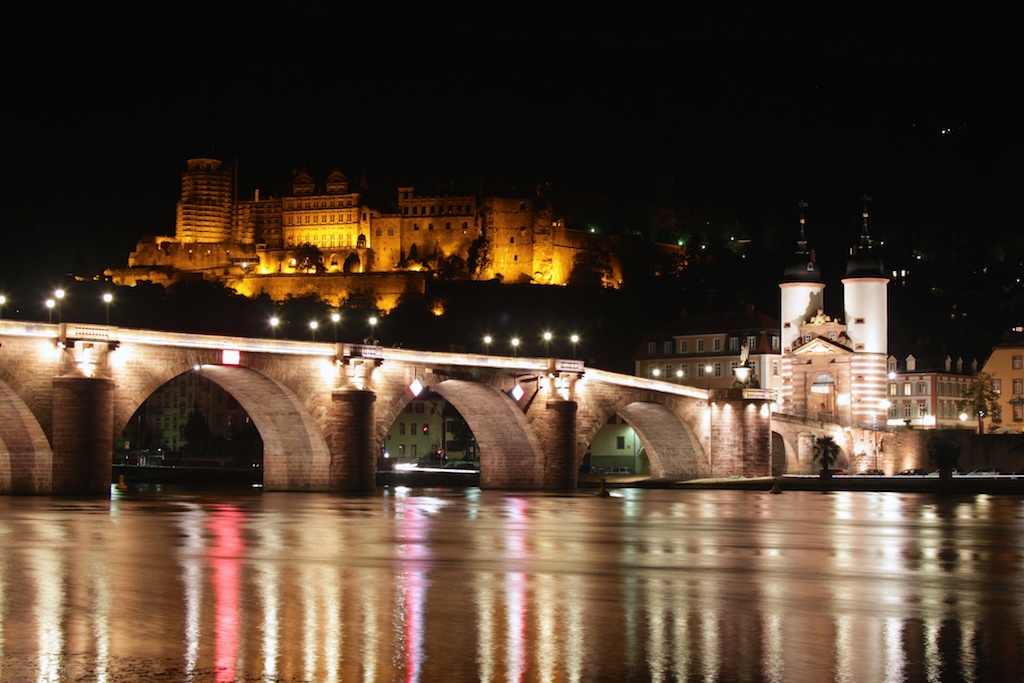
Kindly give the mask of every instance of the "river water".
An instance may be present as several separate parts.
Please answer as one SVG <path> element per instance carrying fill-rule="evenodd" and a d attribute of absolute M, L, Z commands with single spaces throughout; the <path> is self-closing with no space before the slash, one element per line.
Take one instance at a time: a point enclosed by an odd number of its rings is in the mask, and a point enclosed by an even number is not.
<path fill-rule="evenodd" d="M 396 488 L 358 497 L 325 494 L 149 490 L 114 492 L 112 500 L 0 497 L 0 680 L 7 682 L 269 681 L 724 681 L 1024 681 L 1024 499 L 1008 496 L 948 496 L 903 493 L 619 490 L 607 499 L 595 495 Z"/>

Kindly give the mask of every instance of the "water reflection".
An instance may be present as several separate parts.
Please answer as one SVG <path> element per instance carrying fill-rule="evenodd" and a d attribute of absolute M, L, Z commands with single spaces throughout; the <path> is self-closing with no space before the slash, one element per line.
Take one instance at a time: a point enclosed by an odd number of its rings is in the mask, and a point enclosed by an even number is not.
<path fill-rule="evenodd" d="M 890 493 L 800 493 L 624 491 L 613 497 L 399 489 L 353 498 L 304 494 L 206 495 L 134 492 L 106 502 L 0 497 L 0 681 L 324 681 L 873 681 L 1020 680 L 1024 672 L 1024 502 L 1012 497 L 943 497 Z"/>

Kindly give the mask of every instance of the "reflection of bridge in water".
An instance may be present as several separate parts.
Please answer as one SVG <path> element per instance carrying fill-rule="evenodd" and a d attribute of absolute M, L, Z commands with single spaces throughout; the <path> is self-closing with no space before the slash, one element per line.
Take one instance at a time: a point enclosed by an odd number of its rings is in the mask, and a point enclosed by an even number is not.
<path fill-rule="evenodd" d="M 374 488 L 377 457 L 387 430 L 418 390 L 432 390 L 462 414 L 479 444 L 482 488 L 562 490 L 576 488 L 578 469 L 595 434 L 616 413 L 632 428 L 646 451 L 653 479 L 679 479 L 706 476 L 764 476 L 771 472 L 770 392 L 753 388 L 711 392 L 687 386 L 587 368 L 578 360 L 425 352 L 346 343 L 324 343 L 175 333 L 104 326 L 0 321 L 0 493 L 109 493 L 112 446 L 140 406 L 167 381 L 196 368 L 231 395 L 250 416 L 264 443 L 264 489 L 363 492 Z"/>

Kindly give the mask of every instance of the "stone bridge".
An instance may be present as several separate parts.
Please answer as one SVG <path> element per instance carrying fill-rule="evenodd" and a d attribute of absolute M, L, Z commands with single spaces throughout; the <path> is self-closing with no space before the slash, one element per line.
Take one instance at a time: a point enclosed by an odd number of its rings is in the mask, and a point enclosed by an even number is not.
<path fill-rule="evenodd" d="M 374 490 L 377 461 L 388 429 L 417 391 L 432 390 L 449 402 L 465 419 L 479 444 L 482 488 L 556 490 L 574 490 L 583 458 L 597 431 L 617 413 L 633 428 L 646 451 L 653 478 L 674 479 L 715 476 L 765 476 L 771 472 L 770 391 L 740 388 L 711 393 L 692 387 L 587 368 L 579 360 L 426 352 L 357 344 L 212 336 L 69 323 L 51 324 L 0 320 L 0 492 L 19 494 L 109 494 L 114 444 L 139 407 L 160 387 L 182 373 L 198 370 L 233 396 L 251 418 L 264 443 L 264 486 L 265 490 L 363 492 Z"/>

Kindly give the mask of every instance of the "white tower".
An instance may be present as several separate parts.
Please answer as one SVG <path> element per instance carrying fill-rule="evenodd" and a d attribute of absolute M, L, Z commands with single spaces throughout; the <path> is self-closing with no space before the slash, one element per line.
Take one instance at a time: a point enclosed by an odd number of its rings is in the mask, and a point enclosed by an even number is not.
<path fill-rule="evenodd" d="M 888 322 L 887 287 L 889 282 L 880 259 L 872 253 L 872 244 L 868 230 L 867 202 L 871 198 L 864 196 L 863 225 L 860 244 L 852 250 L 843 282 L 846 328 L 855 354 L 851 403 L 853 419 L 869 421 L 876 416 L 885 397 L 886 377 L 886 360 L 888 353 Z"/>
<path fill-rule="evenodd" d="M 823 291 L 825 287 L 813 250 L 808 251 L 805 233 L 805 218 L 801 209 L 800 222 L 800 233 L 797 250 L 791 263 L 786 267 L 780 287 L 781 291 L 781 343 L 783 355 L 789 354 L 799 344 L 800 326 L 823 309 Z M 806 208 L 807 204 L 801 201 L 800 208 Z"/>
<path fill-rule="evenodd" d="M 860 245 L 852 249 L 845 276 L 842 281 L 844 288 L 844 306 L 848 333 L 853 343 L 854 351 L 886 354 L 888 350 L 888 330 L 887 287 L 889 280 L 885 275 L 884 267 L 880 259 L 872 253 L 872 244 L 868 231 L 868 211 L 865 203 Z M 865 197 L 865 202 L 871 200 Z"/>

